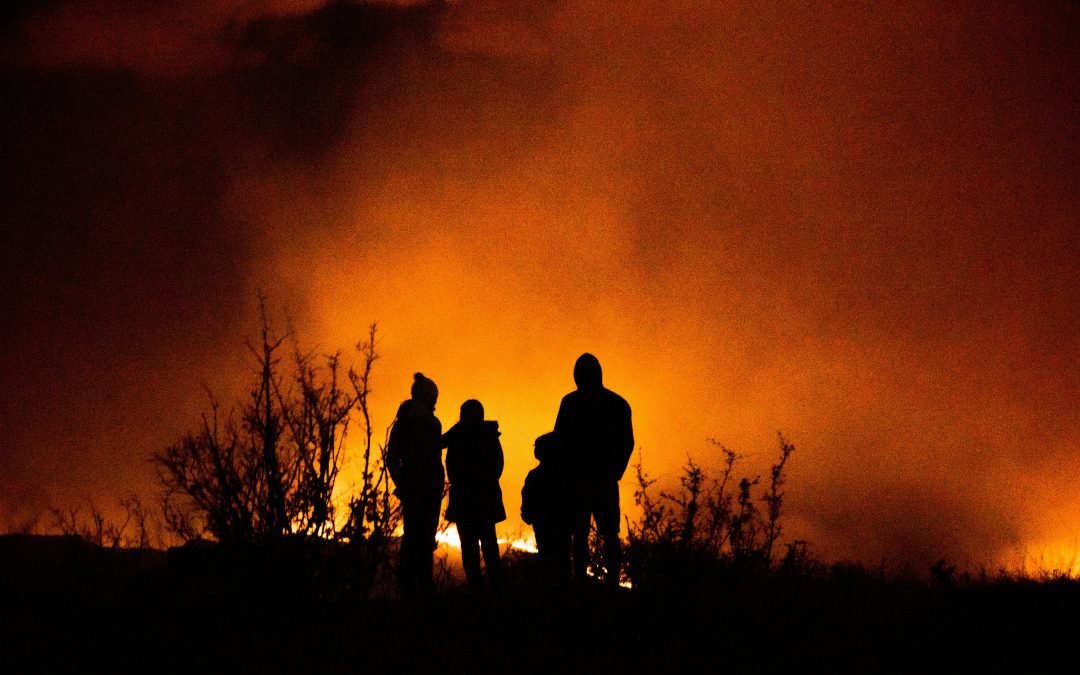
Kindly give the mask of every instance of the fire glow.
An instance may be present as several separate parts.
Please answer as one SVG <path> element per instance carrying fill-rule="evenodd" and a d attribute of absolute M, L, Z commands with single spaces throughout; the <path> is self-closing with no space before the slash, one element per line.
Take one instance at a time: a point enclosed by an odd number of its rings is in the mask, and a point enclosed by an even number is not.
<path fill-rule="evenodd" d="M 608 386 L 629 400 L 644 466 L 666 486 L 675 486 L 688 455 L 709 469 L 720 464 L 707 439 L 716 438 L 747 457 L 737 470 L 750 477 L 767 472 L 777 430 L 801 448 L 790 469 L 784 537 L 807 539 L 822 557 L 924 567 L 939 558 L 1010 566 L 1040 542 L 1066 542 L 1079 524 L 1080 410 L 1080 235 L 1076 161 L 1077 8 L 1069 3 L 836 6 L 715 3 L 693 7 L 603 0 L 569 3 L 412 3 L 409 9 L 304 1 L 262 5 L 221 0 L 188 22 L 186 3 L 34 3 L 11 27 L 2 70 L 16 96 L 4 112 L 4 304 L 8 327 L 0 402 L 7 450 L 0 457 L 0 506 L 8 522 L 27 522 L 67 497 L 106 503 L 134 489 L 154 504 L 159 484 L 145 460 L 197 422 L 207 386 L 227 402 L 248 375 L 244 339 L 256 325 L 255 292 L 262 290 L 308 347 L 326 352 L 353 345 L 375 320 L 382 336 L 372 404 L 376 426 L 387 427 L 416 370 L 433 377 L 442 392 L 437 413 L 448 428 L 464 399 L 478 398 L 503 431 L 506 512 L 516 515 L 535 437 L 550 430 L 577 356 L 586 350 L 599 356 Z M 1072 567 L 1070 546 L 1053 543 L 1037 555 Z M 634 486 L 624 478 L 621 506 L 632 521 Z M 341 485 L 356 481 L 356 465 L 343 469 Z"/>

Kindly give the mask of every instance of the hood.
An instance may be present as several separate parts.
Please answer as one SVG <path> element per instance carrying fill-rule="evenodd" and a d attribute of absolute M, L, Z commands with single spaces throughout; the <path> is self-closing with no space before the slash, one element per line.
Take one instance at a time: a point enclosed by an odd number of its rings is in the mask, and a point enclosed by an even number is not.
<path fill-rule="evenodd" d="M 579 389 L 596 389 L 602 387 L 602 371 L 598 359 L 590 353 L 584 353 L 577 359 L 574 369 L 574 379 Z"/>

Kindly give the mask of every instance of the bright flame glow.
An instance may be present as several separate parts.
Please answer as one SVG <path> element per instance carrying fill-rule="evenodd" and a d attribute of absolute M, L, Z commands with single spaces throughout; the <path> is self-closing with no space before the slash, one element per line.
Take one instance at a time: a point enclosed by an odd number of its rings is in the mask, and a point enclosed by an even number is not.
<path fill-rule="evenodd" d="M 461 548 L 461 540 L 455 525 L 451 525 L 444 530 L 443 530 L 436 533 L 436 540 L 439 545 L 443 545 L 459 549 Z"/>
<path fill-rule="evenodd" d="M 1080 539 L 1075 537 L 1069 540 L 1050 542 L 1026 548 L 1019 555 L 1019 562 L 1012 565 L 1007 564 L 1005 568 L 1016 567 L 1014 571 L 1026 576 L 1038 576 L 1042 575 L 1063 576 L 1074 578 L 1080 577 Z"/>
<path fill-rule="evenodd" d="M 538 550 L 534 535 L 525 535 L 513 539 L 505 538 L 500 538 L 496 540 L 500 546 L 507 545 L 513 550 L 534 554 L 538 554 Z M 451 525 L 436 534 L 436 540 L 440 546 L 446 546 L 460 550 L 461 546 L 460 536 L 455 525 Z M 620 581 L 619 586 L 628 589 L 632 589 L 632 581 L 624 579 Z M 590 567 L 586 572 L 588 576 L 596 577 L 594 570 Z"/>
<path fill-rule="evenodd" d="M 511 549 L 535 554 L 539 552 L 533 537 L 515 539 L 509 542 Z M 503 539 L 498 541 L 501 545 L 509 540 Z"/>
<path fill-rule="evenodd" d="M 536 545 L 534 536 L 530 535 L 513 538 L 502 537 L 497 539 L 497 543 L 501 546 L 508 545 L 511 549 L 534 554 L 538 553 L 538 549 Z M 443 545 L 458 549 L 462 548 L 460 537 L 455 525 L 450 524 L 445 530 L 441 531 L 436 534 L 436 540 L 439 545 Z"/>

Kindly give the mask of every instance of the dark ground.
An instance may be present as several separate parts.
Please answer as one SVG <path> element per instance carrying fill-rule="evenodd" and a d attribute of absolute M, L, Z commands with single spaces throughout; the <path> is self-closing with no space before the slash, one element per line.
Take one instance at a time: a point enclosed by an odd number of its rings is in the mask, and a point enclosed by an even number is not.
<path fill-rule="evenodd" d="M 224 556 L 167 557 L 162 551 L 100 550 L 76 538 L 0 536 L 0 602 L 4 613 L 3 672 L 85 671 L 98 666 L 111 671 L 288 672 L 392 672 L 475 671 L 625 672 L 764 671 L 925 672 L 1032 671 L 1061 659 L 1070 671 L 1080 650 L 1080 583 L 1071 580 L 967 579 L 939 578 L 937 582 L 894 579 L 851 565 L 833 565 L 762 575 L 720 569 L 693 582 L 673 578 L 661 587 L 626 590 L 591 586 L 557 591 L 532 585 L 529 557 L 516 558 L 503 593 L 472 595 L 454 586 L 425 601 L 366 600 L 334 590 L 263 552 Z"/>

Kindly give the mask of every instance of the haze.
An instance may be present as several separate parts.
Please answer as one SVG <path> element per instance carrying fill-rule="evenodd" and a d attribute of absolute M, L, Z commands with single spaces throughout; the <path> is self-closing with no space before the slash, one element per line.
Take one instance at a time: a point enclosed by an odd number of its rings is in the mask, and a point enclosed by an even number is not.
<path fill-rule="evenodd" d="M 799 448 L 789 470 L 788 530 L 826 557 L 919 566 L 942 557 L 968 564 L 1003 564 L 1075 553 L 1080 471 L 1080 225 L 1078 217 L 1080 14 L 1075 3 L 954 3 L 458 2 L 402 5 L 194 0 L 146 3 L 17 2 L 0 16 L 1 286 L 0 515 L 17 526 L 51 505 L 157 491 L 147 458 L 195 423 L 209 385 L 222 399 L 242 391 L 250 371 L 243 339 L 255 330 L 257 290 L 308 347 L 348 350 L 377 321 L 381 341 L 375 381 L 376 426 L 387 427 L 416 370 L 433 378 L 442 390 L 437 413 L 448 427 L 466 398 L 479 398 L 504 431 L 506 511 L 515 515 L 534 437 L 550 429 L 580 352 L 598 355 L 607 385 L 629 400 L 646 470 L 671 482 L 688 456 L 715 467 L 710 437 L 744 453 L 747 474 L 766 471 L 780 430 Z M 632 484 L 623 480 L 623 508 L 632 516 Z M 500 533 L 523 527 L 513 516 Z"/>

